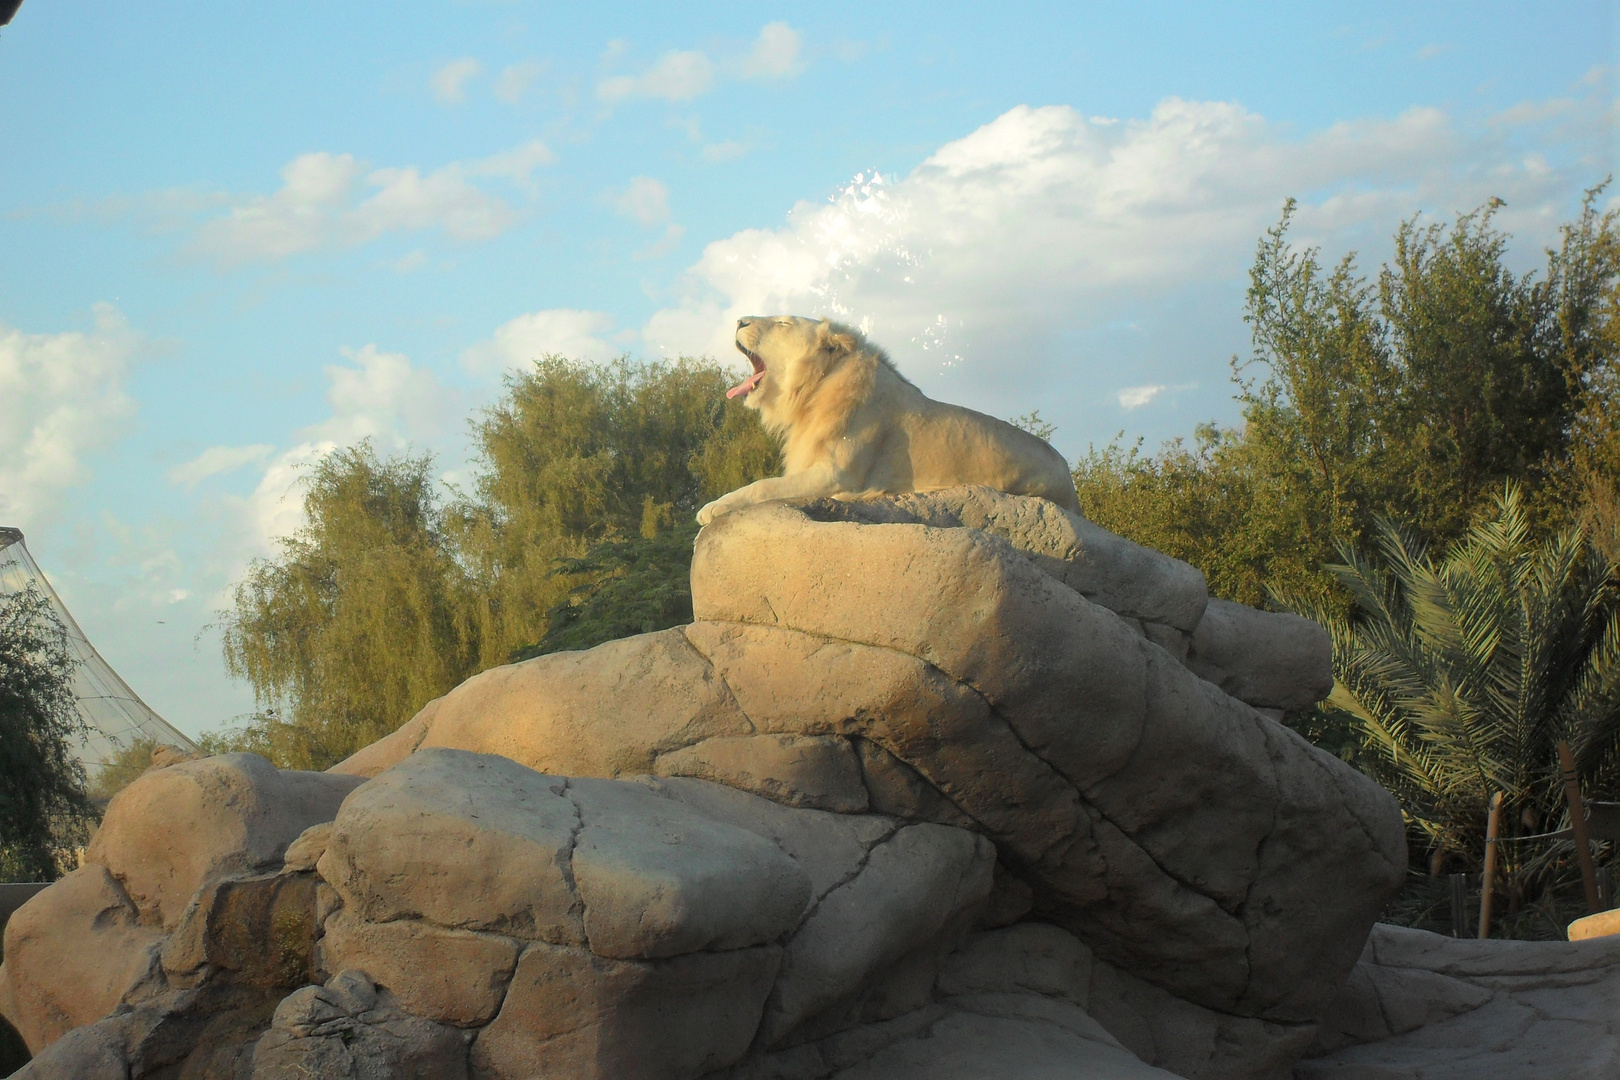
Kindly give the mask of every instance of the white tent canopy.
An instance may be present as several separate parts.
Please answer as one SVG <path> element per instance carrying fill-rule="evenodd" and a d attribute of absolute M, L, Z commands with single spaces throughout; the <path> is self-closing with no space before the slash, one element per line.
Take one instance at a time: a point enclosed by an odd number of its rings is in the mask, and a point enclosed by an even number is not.
<path fill-rule="evenodd" d="M 196 752 L 197 746 L 144 703 L 90 643 L 28 551 L 21 530 L 0 526 L 0 595 L 10 595 L 24 590 L 32 582 L 48 600 L 67 633 L 68 647 L 76 663 L 71 684 L 88 731 L 84 743 L 76 751 L 92 778 L 120 750 L 143 739 Z"/>

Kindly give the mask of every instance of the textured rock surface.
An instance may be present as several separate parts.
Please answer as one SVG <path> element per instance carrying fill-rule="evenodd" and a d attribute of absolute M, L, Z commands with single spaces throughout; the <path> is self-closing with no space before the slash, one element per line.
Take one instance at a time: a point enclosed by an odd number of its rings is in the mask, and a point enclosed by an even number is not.
<path fill-rule="evenodd" d="M 205 881 L 225 873 L 269 867 L 280 862 L 288 845 L 310 825 L 331 820 L 342 800 L 361 780 L 336 774 L 281 771 L 254 754 L 231 754 L 185 762 L 145 773 L 113 798 L 85 858 L 106 867 L 121 883 L 145 920 L 172 931 L 188 902 Z"/>
<path fill-rule="evenodd" d="M 1575 942 L 1461 941 L 1417 930 L 1378 925 L 1349 980 L 1327 1014 L 1312 1056 L 1297 1066 L 1299 1080 L 1606 1080 L 1620 1075 L 1620 938 Z"/>
<path fill-rule="evenodd" d="M 121 886 L 101 865 L 90 865 L 73 872 L 39 894 L 12 915 L 5 928 L 4 965 L 0 967 L 0 1009 L 29 1046 L 37 1050 L 78 1026 L 93 1023 L 108 1015 L 129 992 L 150 976 L 157 965 L 163 939 L 156 930 L 139 925 L 137 910 Z"/>
<path fill-rule="evenodd" d="M 117 1076 L 429 1075 L 731 1078 L 1150 1076 L 1282 1080 L 1311 1041 L 1406 863 L 1399 815 L 1387 794 L 1256 711 L 1300 708 L 1324 691 L 1320 632 L 1305 622 L 1209 601 L 1198 572 L 1038 500 L 960 489 L 867 501 L 758 506 L 723 517 L 701 534 L 694 557 L 695 624 L 495 669 L 473 678 L 325 776 L 278 772 L 250 754 L 188 762 L 148 774 L 115 803 L 82 882 L 43 893 L 17 964 L 0 969 L 0 1008 L 35 1025 L 41 1077 L 102 1068 Z M 68 978 L 72 1013 L 37 993 L 51 948 L 94 925 L 118 963 Z"/>
<path fill-rule="evenodd" d="M 462 1080 L 468 1076 L 467 1040 L 461 1031 L 413 1017 L 390 1005 L 363 972 L 347 971 L 334 976 L 323 986 L 307 986 L 286 997 L 276 1009 L 268 1032 L 258 1041 L 251 1058 L 251 1080 L 305 1080 L 312 1077 L 339 1077 L 357 1080 Z"/>

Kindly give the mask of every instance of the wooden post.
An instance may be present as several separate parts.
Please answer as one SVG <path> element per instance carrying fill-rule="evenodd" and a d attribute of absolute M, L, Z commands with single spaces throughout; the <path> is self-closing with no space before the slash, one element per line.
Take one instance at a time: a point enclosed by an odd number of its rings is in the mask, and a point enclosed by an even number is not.
<path fill-rule="evenodd" d="M 1497 861 L 1497 839 L 1499 832 L 1504 794 L 1499 791 L 1492 794 L 1489 805 L 1486 844 L 1482 881 L 1481 903 L 1477 938 L 1484 939 L 1489 936 L 1493 895 L 1493 886 Z"/>
<path fill-rule="evenodd" d="M 1595 914 L 1600 910 L 1595 871 L 1589 846 L 1584 805 L 1581 795 L 1572 754 L 1567 742 L 1560 740 L 1557 745 L 1559 759 L 1571 821 L 1577 858 L 1581 870 L 1589 912 Z"/>

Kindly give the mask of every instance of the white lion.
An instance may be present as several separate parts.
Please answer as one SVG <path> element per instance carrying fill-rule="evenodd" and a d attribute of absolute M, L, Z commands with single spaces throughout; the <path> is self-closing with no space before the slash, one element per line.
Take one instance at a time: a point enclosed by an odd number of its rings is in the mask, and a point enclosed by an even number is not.
<path fill-rule="evenodd" d="M 745 405 L 758 410 L 768 429 L 784 437 L 785 474 L 759 480 L 708 503 L 697 514 L 701 525 L 726 512 L 767 500 L 919 491 L 968 484 L 984 485 L 1010 493 L 1043 497 L 1079 513 L 1078 497 L 1066 461 L 1047 442 L 1004 421 L 965 408 L 931 400 L 896 371 L 884 353 L 848 327 L 822 320 L 782 316 L 740 318 L 734 341 L 753 365 L 753 375 L 728 392 L 728 398 L 746 394 Z"/>

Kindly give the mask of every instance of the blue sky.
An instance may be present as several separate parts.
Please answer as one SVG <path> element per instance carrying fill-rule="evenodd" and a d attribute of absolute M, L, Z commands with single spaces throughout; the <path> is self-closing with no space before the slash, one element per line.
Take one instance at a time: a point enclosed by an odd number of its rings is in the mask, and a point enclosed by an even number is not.
<path fill-rule="evenodd" d="M 1295 237 L 1377 267 L 1396 223 L 1417 211 L 1443 219 L 1499 195 L 1518 264 L 1529 267 L 1613 161 L 1615 19 L 1611 4 L 709 5 L 462 3 L 279 5 L 26 3 L 0 39 L 0 521 L 18 527 L 92 639 L 156 710 L 191 733 L 216 727 L 253 707 L 248 689 L 225 678 L 210 623 L 245 564 L 298 524 L 297 476 L 323 450 L 369 436 L 384 450 L 432 449 L 451 479 L 466 475 L 466 418 L 498 395 L 501 373 L 549 350 L 579 356 L 721 354 L 739 313 L 833 314 L 864 326 L 929 393 L 1007 417 L 1040 409 L 1070 459 L 1120 432 L 1156 443 L 1210 419 L 1233 422 L 1227 360 L 1247 349 L 1241 300 L 1255 241 L 1290 195 L 1301 199 Z"/>

